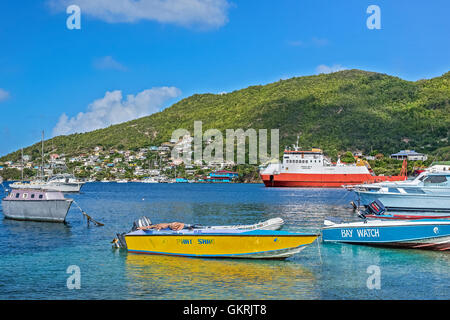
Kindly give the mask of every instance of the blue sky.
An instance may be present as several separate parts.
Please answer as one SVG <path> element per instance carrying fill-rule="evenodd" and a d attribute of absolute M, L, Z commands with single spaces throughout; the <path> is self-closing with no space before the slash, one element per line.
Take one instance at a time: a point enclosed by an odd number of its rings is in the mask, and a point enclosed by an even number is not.
<path fill-rule="evenodd" d="M 39 1 L 2 1 L 0 13 L 0 156 L 40 141 L 40 130 L 45 130 L 47 139 L 57 134 L 89 130 L 153 113 L 195 93 L 212 93 L 227 92 L 253 85 L 264 84 L 286 78 L 354 68 L 385 73 L 411 81 L 438 76 L 450 70 L 450 20 L 448 16 L 450 5 L 448 1 L 385 1 L 263 0 L 259 1 L 197 0 L 171 1 L 147 0 L 136 1 L 128 0 L 57 0 Z M 77 4 L 81 10 L 81 29 L 69 30 L 66 25 L 68 4 Z M 369 30 L 365 24 L 369 15 L 366 10 L 369 5 L 378 5 L 381 11 L 381 30 Z"/>

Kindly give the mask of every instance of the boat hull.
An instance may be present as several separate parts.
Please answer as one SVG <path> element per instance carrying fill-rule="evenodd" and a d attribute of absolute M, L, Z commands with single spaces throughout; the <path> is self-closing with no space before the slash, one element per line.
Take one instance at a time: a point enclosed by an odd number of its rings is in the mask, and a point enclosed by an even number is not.
<path fill-rule="evenodd" d="M 136 253 L 151 254 L 212 258 L 234 258 L 283 259 L 301 251 L 307 245 L 313 242 L 318 236 L 314 234 L 300 234 L 278 231 L 257 230 L 255 231 L 216 233 L 212 232 L 208 233 L 179 233 L 175 232 L 163 233 L 148 231 L 137 231 L 125 235 L 125 240 L 127 245 L 128 251 Z"/>
<path fill-rule="evenodd" d="M 446 213 L 431 212 L 425 214 L 421 212 L 411 212 L 407 213 L 385 213 L 380 215 L 370 214 L 365 214 L 366 218 L 378 219 L 395 220 L 407 220 L 430 219 L 450 219 L 450 215 Z"/>
<path fill-rule="evenodd" d="M 440 250 L 450 250 L 450 220 L 444 220 L 388 221 L 370 220 L 366 222 L 347 223 L 337 224 L 328 221 L 324 222 L 327 226 L 322 229 L 323 242 L 336 242 L 380 246 L 401 247 L 421 249 Z"/>
<path fill-rule="evenodd" d="M 345 174 L 339 174 L 335 173 L 331 174 L 325 174 L 316 173 L 312 174 L 304 173 L 282 173 L 278 174 L 261 174 L 261 177 L 266 187 L 312 187 L 335 188 L 340 188 L 344 185 L 355 185 L 368 182 L 395 181 L 403 180 L 406 178 L 399 176 L 391 176 L 393 177 L 383 176 L 375 177 L 370 174 L 358 173 L 353 174 L 349 173 Z"/>
<path fill-rule="evenodd" d="M 386 209 L 390 211 L 433 211 L 446 212 L 450 213 L 450 196 L 446 195 L 432 194 L 391 194 L 386 194 L 375 192 L 362 192 L 358 192 L 361 205 L 367 206 L 374 201 L 377 200 L 381 201 Z"/>
<path fill-rule="evenodd" d="M 3 199 L 2 204 L 2 208 L 4 216 L 9 219 L 20 220 L 24 220 L 46 222 L 64 222 L 73 200 L 69 199 L 61 200 L 32 200 L 20 201 Z"/>

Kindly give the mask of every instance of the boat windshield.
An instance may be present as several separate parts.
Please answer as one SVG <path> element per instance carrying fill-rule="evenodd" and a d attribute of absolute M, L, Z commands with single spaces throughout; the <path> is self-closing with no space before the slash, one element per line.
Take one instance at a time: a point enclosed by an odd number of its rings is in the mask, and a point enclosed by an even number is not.
<path fill-rule="evenodd" d="M 426 175 L 422 175 L 422 176 L 417 178 L 417 180 L 422 181 L 427 177 Z"/>
<path fill-rule="evenodd" d="M 430 175 L 423 181 L 425 185 L 426 184 L 443 184 L 448 182 L 447 177 L 444 175 Z"/>

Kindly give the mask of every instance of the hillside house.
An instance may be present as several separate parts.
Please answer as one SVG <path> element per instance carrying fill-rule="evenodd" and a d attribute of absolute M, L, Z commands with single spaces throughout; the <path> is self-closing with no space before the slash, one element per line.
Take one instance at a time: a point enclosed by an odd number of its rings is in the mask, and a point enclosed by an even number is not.
<path fill-rule="evenodd" d="M 401 150 L 400 152 L 393 154 L 391 154 L 390 158 L 398 160 L 403 160 L 416 161 L 420 160 L 421 161 L 426 161 L 428 157 L 427 156 L 426 154 L 419 153 L 414 150 Z"/>

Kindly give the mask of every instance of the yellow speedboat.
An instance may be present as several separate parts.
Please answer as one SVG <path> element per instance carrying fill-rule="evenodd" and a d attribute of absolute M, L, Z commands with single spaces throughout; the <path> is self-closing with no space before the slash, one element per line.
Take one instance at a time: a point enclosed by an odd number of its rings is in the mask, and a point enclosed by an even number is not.
<path fill-rule="evenodd" d="M 168 255 L 211 258 L 273 258 L 277 259 L 289 257 L 305 248 L 305 246 L 312 243 L 318 236 L 317 234 L 307 233 L 293 233 L 285 231 L 259 230 L 244 230 L 216 229 L 206 228 L 204 229 L 183 229 L 179 231 L 167 230 L 137 230 L 125 234 L 125 240 L 128 251 L 135 253 Z"/>

